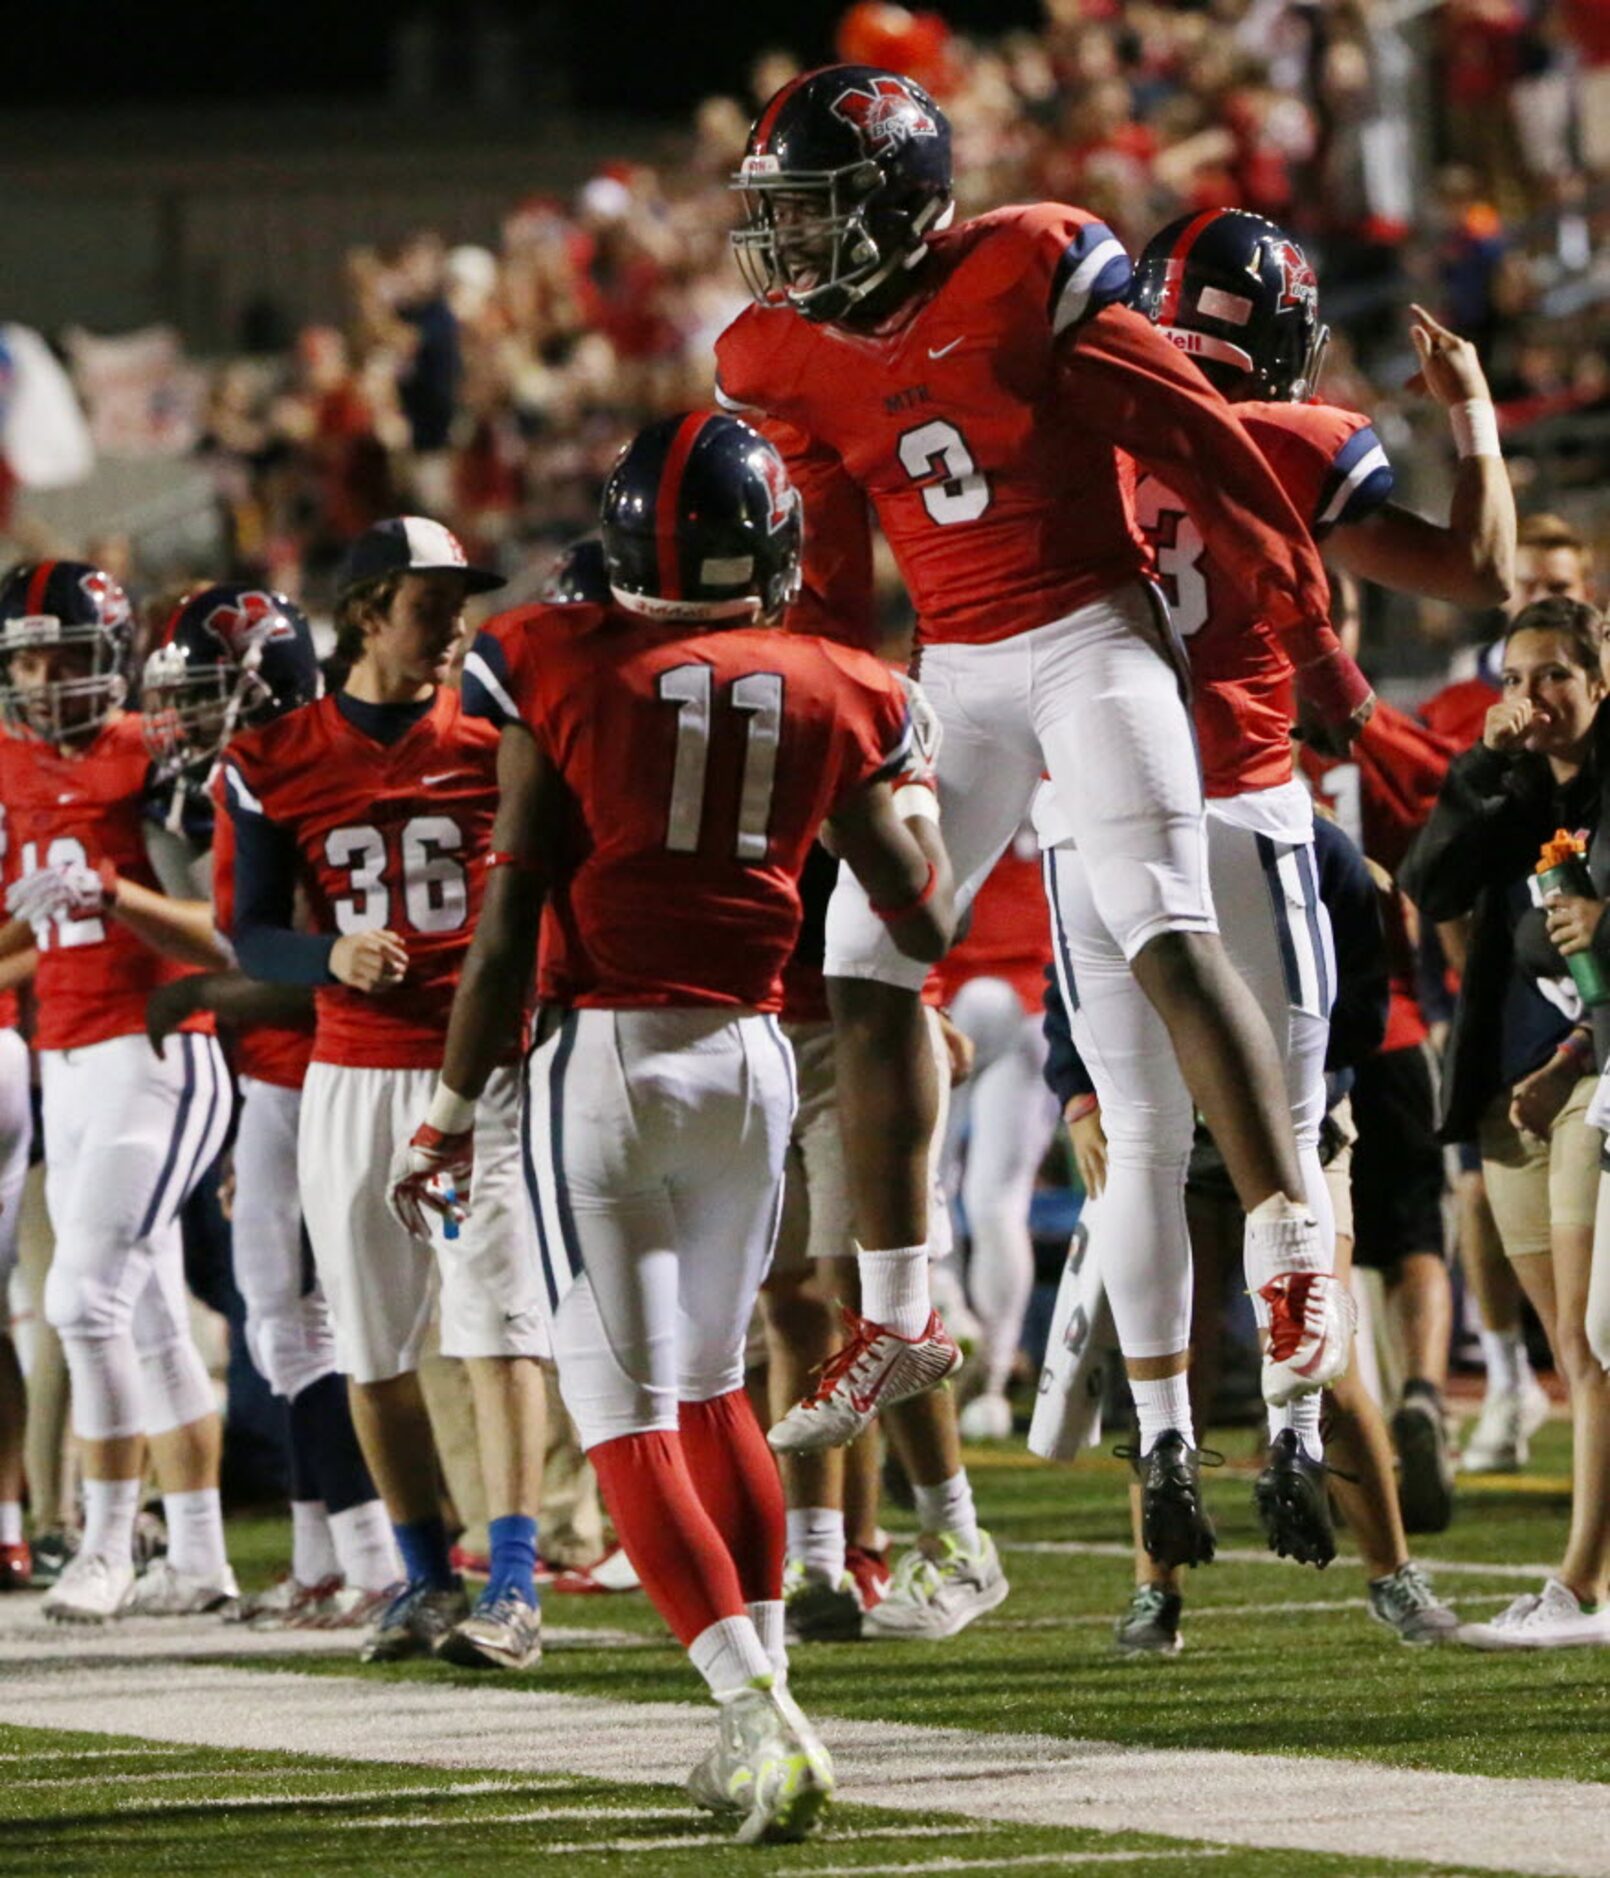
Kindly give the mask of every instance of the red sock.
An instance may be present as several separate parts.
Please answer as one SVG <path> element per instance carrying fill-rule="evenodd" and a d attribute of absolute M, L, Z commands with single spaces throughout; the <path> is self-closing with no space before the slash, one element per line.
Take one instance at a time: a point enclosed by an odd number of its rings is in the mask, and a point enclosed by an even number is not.
<path fill-rule="evenodd" d="M 697 1493 L 733 1560 L 745 1598 L 751 1603 L 781 1599 L 786 1547 L 786 1518 L 782 1487 L 775 1459 L 765 1440 L 745 1390 L 739 1389 L 701 1403 L 681 1402 L 679 1420 L 683 1453 Z"/>
<path fill-rule="evenodd" d="M 678 1433 L 654 1432 L 615 1438 L 587 1451 L 616 1531 L 654 1606 L 685 1648 L 714 1623 L 747 1614 L 746 1601 L 728 1548 L 695 1489 Z"/>

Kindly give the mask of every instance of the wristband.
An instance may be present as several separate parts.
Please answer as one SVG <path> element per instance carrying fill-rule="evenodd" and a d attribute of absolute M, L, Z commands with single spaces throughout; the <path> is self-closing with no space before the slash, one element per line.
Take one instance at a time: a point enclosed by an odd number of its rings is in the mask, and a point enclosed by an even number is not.
<path fill-rule="evenodd" d="M 882 904 L 869 900 L 870 909 L 878 919 L 886 924 L 892 924 L 919 910 L 933 896 L 937 883 L 937 866 L 930 859 L 927 864 L 927 877 L 921 890 L 908 901 L 898 904 Z"/>
<path fill-rule="evenodd" d="M 893 790 L 893 803 L 897 814 L 903 819 L 926 818 L 938 824 L 940 814 L 936 791 L 927 784 L 918 782 L 903 782 Z"/>
<path fill-rule="evenodd" d="M 1478 456 L 1502 457 L 1494 403 L 1489 399 L 1473 399 L 1448 406 L 1448 413 L 1458 456 L 1462 459 Z"/>
<path fill-rule="evenodd" d="M 97 862 L 96 871 L 104 898 L 104 911 L 116 911 L 119 901 L 120 877 L 113 862 L 106 857 Z"/>
<path fill-rule="evenodd" d="M 461 1096 L 439 1080 L 434 1091 L 426 1119 L 429 1125 L 443 1135 L 456 1135 L 468 1132 L 473 1128 L 476 1114 L 476 1102 Z"/>
<path fill-rule="evenodd" d="M 1099 1110 L 1099 1098 L 1091 1091 L 1070 1098 L 1064 1110 L 1064 1119 L 1066 1124 L 1071 1125 L 1078 1123 Z"/>
<path fill-rule="evenodd" d="M 1592 1034 L 1578 1029 L 1572 1031 L 1559 1047 L 1558 1053 L 1573 1060 L 1583 1073 L 1590 1073 L 1596 1065 Z"/>

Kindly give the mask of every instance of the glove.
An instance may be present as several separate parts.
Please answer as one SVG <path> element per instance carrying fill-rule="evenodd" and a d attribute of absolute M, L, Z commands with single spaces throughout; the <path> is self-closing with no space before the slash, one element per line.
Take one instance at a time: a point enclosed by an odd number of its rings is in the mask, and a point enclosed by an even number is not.
<path fill-rule="evenodd" d="M 409 1142 L 398 1149 L 390 1170 L 389 1205 L 395 1217 L 413 1237 L 429 1242 L 432 1235 L 427 1211 L 443 1219 L 447 1238 L 456 1238 L 469 1209 L 473 1162 L 473 1128 L 449 1135 L 427 1123 L 420 1124 Z"/>
<path fill-rule="evenodd" d="M 22 876 L 6 891 L 5 903 L 7 914 L 39 928 L 59 918 L 76 920 L 96 917 L 108 909 L 115 895 L 107 876 L 116 881 L 108 862 L 98 869 L 81 862 L 68 862 Z"/>

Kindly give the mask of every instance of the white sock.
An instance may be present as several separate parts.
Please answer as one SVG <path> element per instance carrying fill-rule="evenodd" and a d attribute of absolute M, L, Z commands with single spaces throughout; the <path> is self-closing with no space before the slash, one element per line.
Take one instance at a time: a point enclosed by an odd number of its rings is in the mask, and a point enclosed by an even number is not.
<path fill-rule="evenodd" d="M 835 1586 L 844 1572 L 846 1548 L 844 1517 L 841 1509 L 822 1507 L 788 1508 L 787 1515 L 787 1557 Z"/>
<path fill-rule="evenodd" d="M 1149 1453 L 1161 1435 L 1169 1429 L 1178 1430 L 1190 1444 L 1195 1445 L 1187 1372 L 1180 1372 L 1173 1376 L 1145 1381 L 1130 1381 L 1130 1388 L 1139 1420 L 1141 1455 Z"/>
<path fill-rule="evenodd" d="M 379 1498 L 327 1515 L 331 1542 L 340 1570 L 348 1586 L 367 1591 L 381 1590 L 401 1581 L 405 1575 L 391 1525 L 383 1503 Z"/>
<path fill-rule="evenodd" d="M 933 1486 L 913 1485 L 915 1507 L 921 1532 L 926 1535 L 951 1534 L 969 1552 L 978 1546 L 980 1535 L 972 1491 L 967 1473 L 963 1468 L 941 1484 Z"/>
<path fill-rule="evenodd" d="M 921 1336 L 931 1312 L 927 1245 L 858 1252 L 862 1316 L 910 1340 Z"/>
<path fill-rule="evenodd" d="M 1256 1306 L 1260 1289 L 1278 1274 L 1289 1272 L 1329 1273 L 1334 1269 L 1333 1247 L 1327 1247 L 1317 1219 L 1310 1208 L 1277 1193 L 1264 1201 L 1246 1216 L 1244 1242 L 1244 1269 Z"/>
<path fill-rule="evenodd" d="M 1271 1442 L 1279 1432 L 1289 1429 L 1297 1433 L 1304 1452 L 1311 1460 L 1322 1461 L 1324 1452 L 1320 1431 L 1322 1393 L 1317 1391 L 1295 1399 L 1282 1407 L 1268 1409 L 1268 1423 Z"/>
<path fill-rule="evenodd" d="M 773 1672 L 772 1660 L 762 1642 L 751 1616 L 746 1615 L 719 1620 L 710 1625 L 694 1639 L 688 1650 L 689 1657 L 718 1701 L 750 1687 L 757 1677 L 770 1677 Z"/>
<path fill-rule="evenodd" d="M 176 1572 L 213 1581 L 221 1579 L 228 1569 L 218 1488 L 163 1494 L 164 1517 L 168 1528 L 168 1560 Z"/>
<path fill-rule="evenodd" d="M 299 1585 L 314 1585 L 339 1573 L 340 1568 L 332 1542 L 326 1510 L 322 1501 L 292 1501 L 290 1506 L 293 1527 L 292 1576 Z"/>
<path fill-rule="evenodd" d="M 136 1478 L 107 1480 L 86 1478 L 83 1482 L 85 1520 L 81 1549 L 84 1554 L 102 1556 L 117 1562 L 131 1562 L 133 1529 L 140 1503 L 142 1479 Z"/>
<path fill-rule="evenodd" d="M 1530 1368 L 1520 1330 L 1494 1332 L 1484 1329 L 1480 1333 L 1480 1342 L 1485 1360 L 1488 1392 L 1518 1393 L 1523 1386 L 1523 1368 Z"/>
<path fill-rule="evenodd" d="M 12 1546 L 22 1544 L 23 1533 L 21 1504 L 17 1501 L 0 1501 L 0 1545 Z"/>
<path fill-rule="evenodd" d="M 770 1661 L 774 1674 L 785 1679 L 788 1672 L 788 1659 L 785 1637 L 785 1606 L 781 1599 L 750 1602 L 747 1607 L 750 1618 Z"/>

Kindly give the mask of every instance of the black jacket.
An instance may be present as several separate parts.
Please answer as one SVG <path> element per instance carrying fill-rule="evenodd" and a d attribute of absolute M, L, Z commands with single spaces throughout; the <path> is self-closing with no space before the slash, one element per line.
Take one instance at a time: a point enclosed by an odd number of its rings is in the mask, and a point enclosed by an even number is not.
<path fill-rule="evenodd" d="M 1441 1138 L 1453 1142 L 1474 1140 L 1481 1115 L 1500 1090 L 1517 1079 L 1515 1064 L 1500 1060 L 1506 1002 L 1520 973 L 1530 988 L 1533 976 L 1516 961 L 1517 928 L 1522 924 L 1512 904 L 1515 887 L 1534 871 L 1543 845 L 1559 828 L 1591 831 L 1610 879 L 1610 830 L 1600 804 L 1610 775 L 1610 711 L 1600 708 L 1589 759 L 1577 777 L 1563 787 L 1556 784 L 1545 758 L 1532 753 L 1496 753 L 1479 743 L 1453 761 L 1432 814 L 1405 859 L 1399 883 L 1427 920 L 1440 922 L 1473 915 L 1467 963 L 1452 1024 L 1442 1083 Z M 1553 1048 L 1550 1041 L 1539 1059 L 1518 1071 L 1540 1066 Z M 1541 964 L 1528 944 L 1528 963 Z M 1564 972 L 1556 953 L 1554 973 Z"/>

